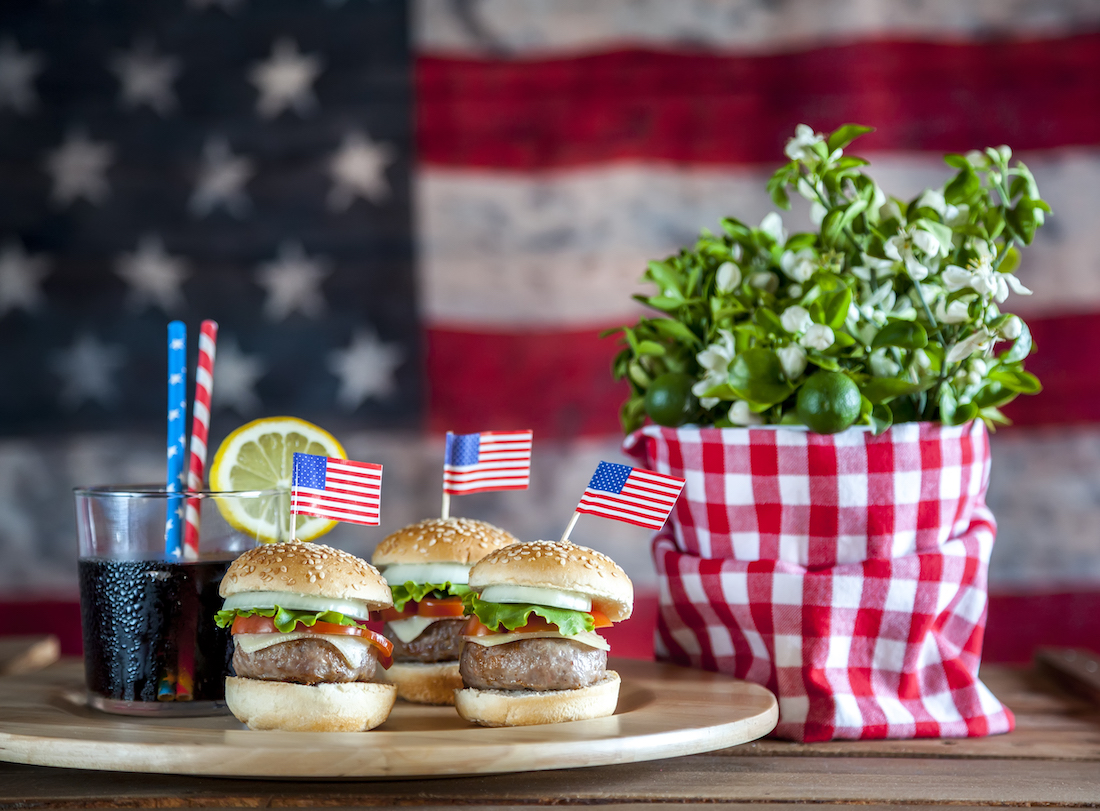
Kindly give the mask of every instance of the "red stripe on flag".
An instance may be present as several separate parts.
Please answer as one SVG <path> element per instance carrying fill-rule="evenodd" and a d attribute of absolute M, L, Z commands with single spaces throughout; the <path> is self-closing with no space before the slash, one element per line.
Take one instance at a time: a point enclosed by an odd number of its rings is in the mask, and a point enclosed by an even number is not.
<path fill-rule="evenodd" d="M 615 339 L 599 339 L 597 329 L 522 333 L 479 333 L 429 327 L 427 334 L 427 376 L 431 382 L 429 398 L 429 427 L 435 431 L 475 432 L 484 424 L 533 429 L 541 436 L 611 435 L 619 431 L 617 416 L 619 407 L 628 394 L 627 383 L 612 381 L 610 363 L 617 350 Z"/>
<path fill-rule="evenodd" d="M 796 123 L 804 122 L 826 131 L 849 121 L 873 125 L 879 131 L 860 140 L 857 151 L 888 150 L 958 151 L 1005 143 L 1020 151 L 1100 142 L 1100 81 L 1100 33 L 1058 39 L 949 43 L 874 41 L 771 55 L 738 56 L 626 50 L 567 58 L 514 61 L 419 57 L 416 64 L 418 143 L 420 161 L 434 165 L 530 170 L 634 159 L 650 159 L 701 164 L 779 163 Z"/>

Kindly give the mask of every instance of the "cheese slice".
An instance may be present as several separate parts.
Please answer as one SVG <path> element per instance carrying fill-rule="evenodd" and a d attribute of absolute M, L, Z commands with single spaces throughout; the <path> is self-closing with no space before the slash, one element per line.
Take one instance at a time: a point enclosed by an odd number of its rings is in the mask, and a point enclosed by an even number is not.
<path fill-rule="evenodd" d="M 322 639 L 335 647 L 350 667 L 358 668 L 364 665 L 371 644 L 356 636 L 348 635 L 318 634 L 298 632 L 285 633 L 236 634 L 233 638 L 242 651 L 250 654 L 274 645 L 299 639 Z"/>
<path fill-rule="evenodd" d="M 388 624 L 394 635 L 403 643 L 407 644 L 422 634 L 427 627 L 443 618 L 433 617 L 414 616 L 409 618 L 389 622 Z"/>
<path fill-rule="evenodd" d="M 477 636 L 464 636 L 463 639 L 467 642 L 489 647 L 529 639 L 546 638 L 571 640 L 601 650 L 610 651 L 610 647 L 606 640 L 597 633 L 588 631 L 572 636 L 567 636 L 557 632 L 545 631 L 543 632 L 515 632 Z"/>

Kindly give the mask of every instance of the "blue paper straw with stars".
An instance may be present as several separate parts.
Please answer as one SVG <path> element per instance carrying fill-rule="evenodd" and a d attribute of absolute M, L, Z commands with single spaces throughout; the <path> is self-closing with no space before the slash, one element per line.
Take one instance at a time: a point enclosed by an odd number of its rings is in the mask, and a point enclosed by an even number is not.
<path fill-rule="evenodd" d="M 171 493 L 182 493 L 185 481 L 186 437 L 186 325 L 180 321 L 171 321 L 168 326 L 168 380 L 167 461 L 167 490 Z M 170 498 L 168 499 L 165 531 L 165 552 L 168 559 L 178 559 L 182 556 L 183 498 Z"/>

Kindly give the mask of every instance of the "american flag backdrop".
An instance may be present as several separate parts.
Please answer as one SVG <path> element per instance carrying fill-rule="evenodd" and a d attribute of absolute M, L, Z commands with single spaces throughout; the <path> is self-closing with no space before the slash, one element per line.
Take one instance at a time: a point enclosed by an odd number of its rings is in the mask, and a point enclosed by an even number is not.
<path fill-rule="evenodd" d="M 316 422 L 338 436 L 351 458 L 384 462 L 388 479 L 379 529 L 335 530 L 331 542 L 363 555 L 390 530 L 438 511 L 444 434 L 533 428 L 539 437 L 527 491 L 477 494 L 456 501 L 455 512 L 494 521 L 522 538 L 558 537 L 598 461 L 621 458 L 616 414 L 626 391 L 608 373 L 617 346 L 598 332 L 633 320 L 645 261 L 666 256 L 727 214 L 756 223 L 772 208 L 764 186 L 798 122 L 826 131 L 851 121 L 878 128 L 855 145 L 884 189 L 902 199 L 947 180 L 941 153 L 1008 143 L 1028 163 L 1055 212 L 1024 257 L 1019 276 L 1035 295 L 1009 302 L 1031 325 L 1039 352 L 1028 361 L 1046 390 L 1011 406 L 1015 426 L 994 435 L 990 505 L 999 522 L 990 586 L 997 593 L 1100 593 L 1100 233 L 1100 5 L 1090 0 L 793 0 L 782 4 L 753 0 L 419 0 L 147 0 L 13 0 L 0 7 L 0 488 L 0 601 L 76 594 L 70 487 L 163 477 L 164 328 L 175 317 L 195 335 L 203 317 L 220 323 L 210 430 L 211 457 L 221 438 L 248 418 L 286 413 Z M 646 529 L 584 516 L 571 537 L 608 553 L 627 569 L 641 592 L 656 586 Z M 805 211 L 783 215 L 791 231 L 809 226 Z"/>

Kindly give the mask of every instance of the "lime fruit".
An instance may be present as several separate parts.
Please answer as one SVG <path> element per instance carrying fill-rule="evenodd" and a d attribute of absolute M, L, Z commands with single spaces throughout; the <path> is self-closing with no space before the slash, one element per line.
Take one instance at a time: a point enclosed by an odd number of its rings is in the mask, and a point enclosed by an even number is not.
<path fill-rule="evenodd" d="M 812 374 L 798 391 L 796 412 L 801 421 L 813 431 L 822 434 L 832 434 L 843 430 L 855 422 L 860 412 L 861 394 L 856 384 L 843 373 L 823 370 Z"/>
<path fill-rule="evenodd" d="M 215 491 L 286 490 L 288 499 L 275 514 L 271 514 L 270 500 L 255 500 L 224 498 L 215 499 L 221 513 L 231 526 L 264 542 L 288 538 L 289 498 L 293 475 L 293 454 L 297 452 L 343 459 L 347 458 L 343 447 L 331 434 L 315 425 L 295 417 L 274 417 L 254 420 L 236 429 L 219 446 L 209 470 L 210 489 Z M 304 541 L 311 540 L 331 530 L 338 522 L 309 515 L 295 515 L 294 539 Z"/>
<path fill-rule="evenodd" d="M 669 372 L 658 377 L 648 386 L 645 397 L 645 412 L 657 424 L 668 427 L 675 427 L 683 424 L 693 417 L 699 406 L 698 400 L 691 389 L 695 381 L 692 377 L 684 373 Z"/>

